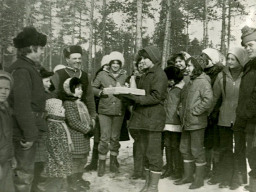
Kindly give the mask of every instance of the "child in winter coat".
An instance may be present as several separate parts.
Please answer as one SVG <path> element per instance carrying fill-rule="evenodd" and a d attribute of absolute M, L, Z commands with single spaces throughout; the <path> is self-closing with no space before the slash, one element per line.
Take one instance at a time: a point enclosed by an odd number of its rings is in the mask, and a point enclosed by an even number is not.
<path fill-rule="evenodd" d="M 63 185 L 66 179 L 71 173 L 71 164 L 72 162 L 71 153 L 74 149 L 69 130 L 65 122 L 65 110 L 63 106 L 62 101 L 58 99 L 53 98 L 46 101 L 46 110 L 48 113 L 47 118 L 48 130 L 46 140 L 46 144 L 48 152 L 47 157 L 45 168 L 45 173 L 48 178 L 46 184 L 46 191 L 61 191 Z"/>
<path fill-rule="evenodd" d="M 98 149 L 99 153 L 99 161 L 98 176 L 100 177 L 105 174 L 105 170 L 106 158 L 108 151 L 110 151 L 110 171 L 117 173 L 119 165 L 117 160 L 117 156 L 119 151 L 120 145 L 119 140 L 120 136 L 120 132 L 123 121 L 125 110 L 122 101 L 116 97 L 112 95 L 104 95 L 104 88 L 120 86 L 124 86 L 126 78 L 127 78 L 126 71 L 121 68 L 124 66 L 124 59 L 123 55 L 119 52 L 114 51 L 109 54 L 109 71 L 102 71 L 98 74 L 93 83 L 93 87 L 94 95 L 100 98 L 99 103 L 98 109 L 101 135 Z"/>
<path fill-rule="evenodd" d="M 227 55 L 227 66 L 224 67 L 223 71 L 219 73 L 215 81 L 213 88 L 213 96 L 214 96 L 212 109 L 214 107 L 220 98 L 222 98 L 218 120 L 219 131 L 220 141 L 220 156 L 219 167 L 216 174 L 220 181 L 219 188 L 225 188 L 230 187 L 234 189 L 239 187 L 243 183 L 236 183 L 238 177 L 242 178 L 242 174 L 237 169 L 238 165 L 236 165 L 234 160 L 233 145 L 233 132 L 232 128 L 234 124 L 236 117 L 236 110 L 238 102 L 239 89 L 242 75 L 243 67 L 249 60 L 246 51 L 242 48 L 236 48 L 230 49 Z"/>
<path fill-rule="evenodd" d="M 204 185 L 204 170 L 206 162 L 205 158 L 204 143 L 204 132 L 207 125 L 207 121 L 208 111 L 212 104 L 213 94 L 210 82 L 210 78 L 203 72 L 203 67 L 199 64 L 195 58 L 191 57 L 186 62 L 189 75 L 191 80 L 183 89 L 181 93 L 181 107 L 179 111 L 183 129 L 180 146 L 180 150 L 182 154 L 184 162 L 184 173 L 183 178 L 175 182 L 176 185 L 179 185 L 187 183 L 193 182 L 189 188 L 194 189 L 199 188 Z M 193 171 L 194 164 L 196 165 L 195 178 L 193 180 Z"/>
<path fill-rule="evenodd" d="M 66 94 L 66 100 L 64 101 L 65 115 L 68 126 L 71 134 L 71 138 L 74 145 L 74 149 L 72 152 L 72 174 L 68 178 L 68 182 L 69 186 L 75 190 L 79 187 L 81 188 L 88 189 L 90 182 L 82 179 L 84 166 L 86 165 L 87 159 L 90 149 L 90 139 L 89 134 L 92 130 L 92 120 L 89 113 L 86 105 L 80 100 L 83 94 L 84 94 L 82 89 L 82 83 L 80 79 L 76 77 L 68 78 L 64 83 L 63 87 Z M 83 85 L 84 87 L 88 85 Z"/>
<path fill-rule="evenodd" d="M 182 169 L 183 165 L 181 155 L 179 148 L 181 136 L 182 129 L 180 119 L 177 113 L 178 106 L 180 105 L 180 97 L 182 88 L 185 84 L 183 80 L 183 74 L 179 68 L 172 66 L 170 66 L 164 69 L 168 79 L 168 93 L 167 98 L 165 102 L 166 120 L 164 131 L 164 143 L 166 155 L 167 165 L 165 171 L 161 176 L 161 178 L 165 178 L 171 176 L 171 178 L 175 180 L 181 178 L 182 174 Z"/>
<path fill-rule="evenodd" d="M 13 183 L 11 167 L 11 161 L 13 157 L 12 133 L 12 121 L 11 116 L 10 109 L 7 102 L 7 99 L 10 93 L 11 88 L 13 83 L 13 79 L 11 75 L 8 73 L 4 71 L 0 70 L 0 191 L 3 192 L 11 192 L 15 191 Z"/>

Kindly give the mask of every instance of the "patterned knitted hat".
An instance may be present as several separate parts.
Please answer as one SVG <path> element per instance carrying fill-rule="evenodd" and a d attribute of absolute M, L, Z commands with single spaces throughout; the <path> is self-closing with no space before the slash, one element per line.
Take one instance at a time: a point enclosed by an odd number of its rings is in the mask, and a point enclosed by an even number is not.
<path fill-rule="evenodd" d="M 241 35 L 242 43 L 241 41 L 242 46 L 246 45 L 244 44 L 250 41 L 256 41 L 256 28 L 251 28 L 247 26 L 244 26 L 241 31 L 242 33 L 242 37 Z"/>
<path fill-rule="evenodd" d="M 1 70 L 0 71 L 0 77 L 3 77 L 10 80 L 11 87 L 12 87 L 14 82 L 13 78 L 11 74 L 5 71 Z"/>
<path fill-rule="evenodd" d="M 54 98 L 52 98 L 47 100 L 46 101 L 46 111 L 47 111 L 49 115 L 53 115 L 61 117 L 64 117 L 63 108 L 62 110 L 63 104 L 62 100 Z"/>

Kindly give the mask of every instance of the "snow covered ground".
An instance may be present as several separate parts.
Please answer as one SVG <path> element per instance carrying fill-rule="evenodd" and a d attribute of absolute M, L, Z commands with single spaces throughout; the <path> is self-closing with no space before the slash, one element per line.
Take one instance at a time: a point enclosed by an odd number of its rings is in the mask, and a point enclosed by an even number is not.
<path fill-rule="evenodd" d="M 143 180 L 133 180 L 129 179 L 133 172 L 133 168 L 132 145 L 133 141 L 132 139 L 129 141 L 121 142 L 120 154 L 118 158 L 120 165 L 120 173 L 114 174 L 109 172 L 109 159 L 107 159 L 106 174 L 102 177 L 97 177 L 97 172 L 93 171 L 94 172 L 88 172 L 84 173 L 84 179 L 91 181 L 91 187 L 90 192 L 139 192 L 143 186 L 145 181 Z M 159 183 L 159 192 L 205 192 L 240 192 L 244 191 L 242 187 L 232 191 L 228 189 L 219 189 L 218 185 L 210 186 L 205 182 L 205 186 L 199 189 L 193 190 L 188 189 L 190 184 L 179 186 L 174 185 L 172 180 L 165 178 L 167 179 L 161 179 Z M 88 160 L 91 160 L 90 156 Z"/>

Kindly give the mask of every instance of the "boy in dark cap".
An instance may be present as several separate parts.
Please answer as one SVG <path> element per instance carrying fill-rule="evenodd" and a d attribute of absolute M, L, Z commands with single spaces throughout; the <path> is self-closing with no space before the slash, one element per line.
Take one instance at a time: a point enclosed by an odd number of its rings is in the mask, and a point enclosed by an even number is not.
<path fill-rule="evenodd" d="M 63 100 L 64 101 L 68 99 L 63 87 L 64 82 L 69 78 L 76 77 L 80 79 L 81 81 L 83 94 L 82 95 L 81 100 L 88 108 L 89 113 L 92 119 L 93 125 L 94 127 L 95 123 L 96 113 L 94 98 L 94 95 L 92 90 L 91 81 L 88 76 L 86 72 L 81 70 L 82 64 L 82 54 L 83 54 L 81 46 L 77 45 L 71 45 L 63 50 L 63 53 L 67 63 L 67 67 L 59 70 L 55 72 L 51 79 L 55 88 L 55 91 L 59 99 Z M 79 169 L 75 169 L 80 171 L 73 172 L 72 170 L 72 175 L 68 177 L 69 185 L 73 185 L 73 183 L 79 180 L 81 181 L 82 179 L 83 172 L 83 168 L 86 163 L 86 157 L 85 155 L 83 159 L 80 155 L 73 154 L 72 156 L 73 160 L 73 164 L 74 164 L 78 167 L 82 167 Z M 85 185 L 86 187 L 86 182 Z"/>
<path fill-rule="evenodd" d="M 40 57 L 43 53 L 47 40 L 47 36 L 39 32 L 33 27 L 25 27 L 13 40 L 14 45 L 17 49 L 18 57 L 16 61 L 7 70 L 13 75 L 14 83 L 12 91 L 9 100 L 14 112 L 14 133 L 13 140 L 14 138 L 15 157 L 17 160 L 17 167 L 14 171 L 14 183 L 16 192 L 26 192 L 30 191 L 34 175 L 34 165 L 36 150 L 36 143 L 40 137 L 40 133 L 46 131 L 47 127 L 46 126 L 44 117 L 45 107 L 45 97 L 42 79 L 39 72 L 37 63 L 40 61 Z"/>
<path fill-rule="evenodd" d="M 243 144 L 244 145 L 236 145 L 235 150 L 235 158 L 239 159 L 243 156 L 246 150 L 249 165 L 251 170 L 249 173 L 250 178 L 249 183 L 249 188 L 250 192 L 256 192 L 256 85 L 256 28 L 251 28 L 246 26 L 242 28 L 242 44 L 245 48 L 248 53 L 250 60 L 244 67 L 243 74 L 241 81 L 239 93 L 238 104 L 236 112 L 236 120 L 233 128 L 235 135 L 242 135 L 246 134 L 246 139 L 247 145 Z M 239 138 L 245 138 L 240 136 Z M 242 140 L 240 143 L 244 143 Z"/>

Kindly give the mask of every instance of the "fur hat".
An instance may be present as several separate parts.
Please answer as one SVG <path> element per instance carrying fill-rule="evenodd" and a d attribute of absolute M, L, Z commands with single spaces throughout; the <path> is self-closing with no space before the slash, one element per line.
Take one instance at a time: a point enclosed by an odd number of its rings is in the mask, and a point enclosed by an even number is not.
<path fill-rule="evenodd" d="M 123 54 L 117 51 L 114 51 L 110 53 L 108 57 L 109 57 L 109 63 L 114 60 L 119 60 L 121 63 L 122 68 L 124 65 L 124 59 Z"/>
<path fill-rule="evenodd" d="M 40 46 L 44 47 L 46 45 L 47 41 L 47 37 L 46 35 L 39 32 L 33 27 L 25 27 L 22 32 L 21 32 L 13 39 L 14 47 L 17 48 L 22 48 L 32 46 Z"/>
<path fill-rule="evenodd" d="M 223 65 L 221 66 L 225 65 L 225 56 L 216 49 L 211 48 L 207 48 L 205 49 L 201 52 L 205 54 L 210 58 L 211 62 L 212 65 L 210 66 L 211 65 L 206 64 L 205 68 L 213 67 L 211 66 L 213 65 Z"/>
<path fill-rule="evenodd" d="M 0 77 L 3 77 L 9 80 L 10 80 L 11 88 L 13 86 L 14 80 L 11 74 L 5 71 L 1 70 L 0 71 Z"/>
<path fill-rule="evenodd" d="M 47 100 L 46 101 L 46 110 L 49 115 L 52 115 L 62 117 L 64 116 L 63 113 L 60 112 L 63 110 L 61 110 L 63 106 L 63 104 L 62 100 L 54 98 L 52 98 Z"/>
<path fill-rule="evenodd" d="M 250 41 L 256 41 L 256 28 L 251 28 L 247 26 L 244 26 L 241 31 L 242 33 L 242 37 L 241 35 L 242 43 L 241 41 L 242 46 L 246 45 L 244 44 Z"/>
<path fill-rule="evenodd" d="M 243 66 L 249 61 L 249 57 L 247 51 L 245 49 L 238 47 L 234 47 L 236 48 L 233 48 L 229 50 L 227 55 L 229 54 L 233 54 L 237 59 L 242 66 Z"/>
<path fill-rule="evenodd" d="M 158 47 L 153 45 L 152 46 L 148 46 L 139 51 L 139 55 L 142 56 L 141 54 L 142 54 L 144 50 L 147 54 L 147 58 L 151 60 L 154 64 L 160 64 L 161 62 L 161 54 Z"/>
<path fill-rule="evenodd" d="M 80 53 L 82 55 L 83 54 L 82 47 L 78 45 L 71 45 L 71 46 L 64 48 L 63 53 L 65 58 L 69 58 L 70 55 L 74 53 Z"/>
<path fill-rule="evenodd" d="M 75 95 L 74 94 L 75 87 L 79 85 L 80 83 L 81 85 L 81 80 L 79 78 L 75 77 L 71 78 L 66 79 L 63 85 L 64 91 L 65 91 L 67 95 L 71 96 Z"/>
<path fill-rule="evenodd" d="M 101 67 L 105 65 L 108 65 L 110 61 L 110 59 L 109 55 L 104 55 L 101 61 Z"/>
<path fill-rule="evenodd" d="M 176 82 L 174 83 L 179 83 L 183 78 L 183 74 L 181 70 L 178 68 L 174 66 L 169 66 L 165 68 L 164 71 L 166 73 L 168 80 L 172 80 L 172 79 Z"/>
<path fill-rule="evenodd" d="M 62 69 L 66 68 L 66 66 L 62 64 L 58 64 L 60 65 L 56 65 L 53 70 L 54 73 L 59 70 Z"/>
<path fill-rule="evenodd" d="M 55 74 L 52 72 L 48 71 L 44 68 L 43 67 L 40 71 L 40 74 L 42 78 L 47 78 L 52 76 Z"/>

